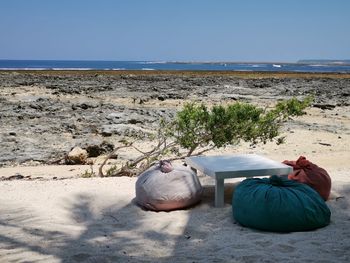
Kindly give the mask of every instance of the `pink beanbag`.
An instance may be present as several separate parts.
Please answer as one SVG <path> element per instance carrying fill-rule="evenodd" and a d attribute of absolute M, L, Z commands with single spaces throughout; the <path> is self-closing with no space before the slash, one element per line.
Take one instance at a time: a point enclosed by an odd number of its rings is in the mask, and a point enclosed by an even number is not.
<path fill-rule="evenodd" d="M 167 211 L 185 208 L 193 205 L 199 202 L 202 194 L 202 187 L 195 173 L 187 167 L 180 165 L 173 167 L 167 163 L 162 163 L 161 161 L 160 165 L 155 165 L 144 172 L 139 176 L 135 186 L 136 190 L 136 203 L 147 209 L 157 211 Z"/>
<path fill-rule="evenodd" d="M 331 179 L 327 171 L 313 163 L 307 160 L 304 156 L 300 156 L 297 161 L 284 161 L 283 163 L 293 167 L 293 172 L 288 175 L 288 179 L 300 182 L 300 183 L 304 183 L 308 185 L 318 192 L 325 201 L 329 198 L 331 187 Z"/>

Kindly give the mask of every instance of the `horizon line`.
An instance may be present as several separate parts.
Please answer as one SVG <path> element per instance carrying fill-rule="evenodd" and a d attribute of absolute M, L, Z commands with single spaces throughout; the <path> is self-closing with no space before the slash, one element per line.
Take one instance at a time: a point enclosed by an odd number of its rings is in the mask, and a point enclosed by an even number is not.
<path fill-rule="evenodd" d="M 294 62 L 288 61 L 242 61 L 208 60 L 113 60 L 91 59 L 16 59 L 0 58 L 0 61 L 75 61 L 98 62 L 142 62 L 165 63 L 177 63 L 182 64 L 180 63 L 187 64 L 195 63 L 208 64 L 273 64 L 277 63 L 288 64 L 292 64 L 303 63 L 303 61 L 308 62 L 308 61 L 333 62 L 333 63 L 340 62 L 350 61 L 350 59 L 300 59 Z"/>

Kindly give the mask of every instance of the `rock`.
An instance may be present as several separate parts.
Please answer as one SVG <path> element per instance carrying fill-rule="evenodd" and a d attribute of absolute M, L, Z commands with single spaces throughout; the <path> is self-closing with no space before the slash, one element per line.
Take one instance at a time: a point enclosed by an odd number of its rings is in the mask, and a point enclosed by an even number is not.
<path fill-rule="evenodd" d="M 88 157 L 97 157 L 105 153 L 107 153 L 113 151 L 114 147 L 114 145 L 110 143 L 106 142 L 103 142 L 99 145 L 90 145 L 86 147 L 86 150 L 88 154 Z"/>
<path fill-rule="evenodd" d="M 327 143 L 325 143 L 319 142 L 320 145 L 327 146 L 333 146 L 331 144 Z"/>
<path fill-rule="evenodd" d="M 108 114 L 106 117 L 106 119 L 110 121 L 110 123 L 118 124 L 125 123 L 127 122 L 128 116 L 127 114 L 119 112 L 115 112 Z"/>
<path fill-rule="evenodd" d="M 103 129 L 101 132 L 101 135 L 104 137 L 108 137 L 112 136 L 112 132 L 111 131 L 107 129 Z"/>
<path fill-rule="evenodd" d="M 92 108 L 97 108 L 98 106 L 99 105 L 85 103 L 82 103 L 78 104 L 72 104 L 71 108 L 74 110 L 78 110 L 76 109 L 80 108 L 84 110 L 86 110 Z"/>
<path fill-rule="evenodd" d="M 335 108 L 336 106 L 337 105 L 329 104 L 313 104 L 313 107 L 319 108 L 323 110 L 328 109 L 326 110 L 331 110 Z"/>
<path fill-rule="evenodd" d="M 67 163 L 70 164 L 85 164 L 88 157 L 88 155 L 87 151 L 79 147 L 75 147 L 68 153 L 67 158 Z"/>
<path fill-rule="evenodd" d="M 24 179 L 24 176 L 18 173 L 17 173 L 14 175 L 9 177 L 8 180 L 14 180 L 15 179 L 19 180 L 20 179 Z"/>
<path fill-rule="evenodd" d="M 149 131 L 132 124 L 112 124 L 110 125 L 102 125 L 102 129 L 101 134 L 104 136 L 110 136 L 113 134 L 119 135 L 122 136 L 132 136 L 139 135 L 145 133 L 149 133 Z"/>
<path fill-rule="evenodd" d="M 101 153 L 101 147 L 100 149 L 99 145 L 90 145 L 86 148 L 87 154 L 88 152 L 88 157 L 96 157 L 100 155 Z"/>
<path fill-rule="evenodd" d="M 142 120 L 132 119 L 131 119 L 127 121 L 129 122 L 128 123 L 132 124 L 143 123 Z"/>
<path fill-rule="evenodd" d="M 30 108 L 41 111 L 42 110 L 43 110 L 42 106 L 36 103 L 33 103 L 29 105 Z"/>
<path fill-rule="evenodd" d="M 119 112 L 115 113 L 111 113 L 105 118 L 108 120 L 112 123 L 115 124 L 128 124 L 126 123 L 132 124 L 143 123 L 149 118 L 145 118 L 141 113 L 134 113 L 126 112 L 124 113 Z"/>

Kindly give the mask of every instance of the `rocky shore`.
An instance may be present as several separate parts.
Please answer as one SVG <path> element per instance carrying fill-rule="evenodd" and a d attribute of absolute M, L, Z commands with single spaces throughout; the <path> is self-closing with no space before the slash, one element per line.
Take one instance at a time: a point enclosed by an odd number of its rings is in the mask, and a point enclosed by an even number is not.
<path fill-rule="evenodd" d="M 209 103 L 222 103 L 240 100 L 266 105 L 281 99 L 311 95 L 315 98 L 313 106 L 325 111 L 350 106 L 350 75 L 294 74 L 281 75 L 270 73 L 253 75 L 249 73 L 234 73 L 158 72 L 49 72 L 5 72 L 0 72 L 0 140 L 1 144 L 0 159 L 0 167 L 19 165 L 32 165 L 59 162 L 75 145 L 86 149 L 90 148 L 89 156 L 93 157 L 111 150 L 114 144 L 124 136 L 132 135 L 140 131 L 149 131 L 157 128 L 160 117 L 172 118 L 184 102 L 188 100 Z M 333 127 L 332 123 L 318 124 L 317 129 L 342 129 L 342 127 Z M 295 122 L 288 125 L 305 125 L 301 123 Z M 347 128 L 341 132 L 349 134 Z"/>

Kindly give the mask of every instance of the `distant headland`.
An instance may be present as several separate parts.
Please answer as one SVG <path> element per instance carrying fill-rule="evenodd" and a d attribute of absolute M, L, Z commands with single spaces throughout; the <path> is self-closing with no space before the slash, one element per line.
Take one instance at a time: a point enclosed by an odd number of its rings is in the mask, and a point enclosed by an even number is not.
<path fill-rule="evenodd" d="M 344 65 L 350 65 L 350 59 L 343 60 L 339 60 L 323 59 L 304 59 L 302 60 L 298 60 L 297 63 L 304 64 L 323 64 Z"/>

